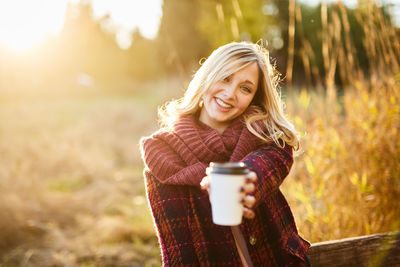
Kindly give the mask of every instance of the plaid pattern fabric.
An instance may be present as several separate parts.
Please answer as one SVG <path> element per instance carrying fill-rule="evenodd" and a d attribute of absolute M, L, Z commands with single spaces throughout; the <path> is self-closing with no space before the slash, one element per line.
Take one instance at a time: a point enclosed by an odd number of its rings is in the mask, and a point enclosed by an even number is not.
<path fill-rule="evenodd" d="M 192 149 L 187 139 L 194 140 L 193 135 L 197 133 L 204 142 L 196 143 L 196 149 L 216 151 L 214 146 L 220 147 L 235 144 L 227 150 L 229 160 L 238 156 L 259 176 L 254 194 L 257 200 L 254 210 L 256 214 L 255 219 L 250 220 L 244 219 L 240 227 L 246 241 L 254 266 L 306 266 L 305 259 L 309 244 L 298 235 L 293 217 L 287 202 L 278 187 L 287 175 L 293 162 L 291 146 L 287 146 L 283 149 L 273 143 L 261 145 L 244 137 L 246 129 L 241 122 L 235 122 L 222 136 L 223 138 L 213 140 L 213 131 L 205 126 L 201 128 L 195 126 L 199 124 L 193 119 L 184 119 L 185 127 L 178 129 L 173 133 L 158 133 L 149 138 L 142 140 L 142 150 L 146 164 L 145 175 L 147 196 L 157 231 L 162 252 L 163 266 L 241 266 L 240 259 L 230 227 L 214 225 L 211 216 L 211 208 L 207 192 L 192 184 L 199 181 L 205 174 L 205 168 L 211 160 L 212 154 L 205 154 L 196 161 L 192 159 L 192 165 L 182 164 L 181 169 L 174 167 L 177 172 L 184 170 L 195 177 L 188 177 L 189 182 L 185 183 L 184 176 L 174 180 L 165 175 L 162 180 L 155 175 L 153 170 L 159 174 L 170 167 L 168 163 L 176 164 L 179 159 L 183 162 L 199 154 L 187 155 L 176 152 L 181 150 L 187 153 Z M 171 158 L 158 163 L 151 156 L 157 157 L 158 161 L 162 161 L 166 152 Z M 155 151 L 165 151 L 161 154 L 154 155 Z M 234 142 L 223 140 L 224 139 L 235 138 Z M 160 147 L 160 135 L 164 143 Z M 192 168 L 195 164 L 197 169 L 193 172 Z M 165 143 L 170 148 L 165 150 Z M 175 160 L 171 155 L 177 155 Z M 204 137 L 211 141 L 204 141 Z M 149 150 L 154 152 L 146 154 Z M 226 142 L 221 144 L 216 141 Z M 170 176 L 175 174 L 171 171 Z"/>

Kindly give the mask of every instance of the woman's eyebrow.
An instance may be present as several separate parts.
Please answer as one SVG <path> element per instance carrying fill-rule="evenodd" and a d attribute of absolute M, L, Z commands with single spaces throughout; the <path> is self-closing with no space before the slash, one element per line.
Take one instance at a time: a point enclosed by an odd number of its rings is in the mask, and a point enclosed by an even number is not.
<path fill-rule="evenodd" d="M 249 83 L 253 85 L 256 85 L 251 81 L 246 79 L 243 83 Z"/>

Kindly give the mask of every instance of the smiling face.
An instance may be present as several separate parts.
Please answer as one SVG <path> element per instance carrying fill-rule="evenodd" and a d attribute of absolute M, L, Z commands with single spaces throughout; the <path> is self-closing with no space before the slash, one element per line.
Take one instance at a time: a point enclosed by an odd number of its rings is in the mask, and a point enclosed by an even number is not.
<path fill-rule="evenodd" d="M 221 133 L 229 126 L 233 119 L 241 115 L 248 107 L 253 99 L 258 87 L 259 73 L 259 67 L 255 61 L 245 67 L 227 77 L 223 80 L 215 82 L 208 90 L 203 97 L 204 104 L 201 110 L 199 120 Z"/>

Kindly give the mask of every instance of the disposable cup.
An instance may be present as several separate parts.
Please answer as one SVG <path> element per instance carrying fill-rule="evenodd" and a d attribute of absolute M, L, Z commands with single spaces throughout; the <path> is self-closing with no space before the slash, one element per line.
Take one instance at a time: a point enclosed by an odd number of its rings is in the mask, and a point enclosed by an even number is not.
<path fill-rule="evenodd" d="M 242 222 L 243 206 L 240 202 L 240 198 L 241 194 L 240 189 L 243 184 L 244 186 L 245 178 L 249 171 L 245 164 L 241 162 L 235 162 L 219 163 L 211 162 L 209 167 L 207 168 L 206 172 L 210 180 L 210 189 L 209 189 L 212 212 L 212 218 L 214 223 L 220 225 L 232 226 L 233 225 L 238 225 Z"/>

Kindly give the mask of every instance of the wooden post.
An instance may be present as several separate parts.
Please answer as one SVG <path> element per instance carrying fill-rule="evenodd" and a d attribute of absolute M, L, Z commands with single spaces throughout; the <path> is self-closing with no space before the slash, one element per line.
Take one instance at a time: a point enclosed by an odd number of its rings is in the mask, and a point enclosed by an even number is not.
<path fill-rule="evenodd" d="M 347 267 L 345 266 L 354 267 L 364 266 L 369 267 L 384 267 L 400 266 L 400 232 L 388 233 L 371 235 L 324 242 L 312 244 L 312 245 L 308 253 L 312 267 L 325 266 L 334 267 L 336 266 Z"/>

